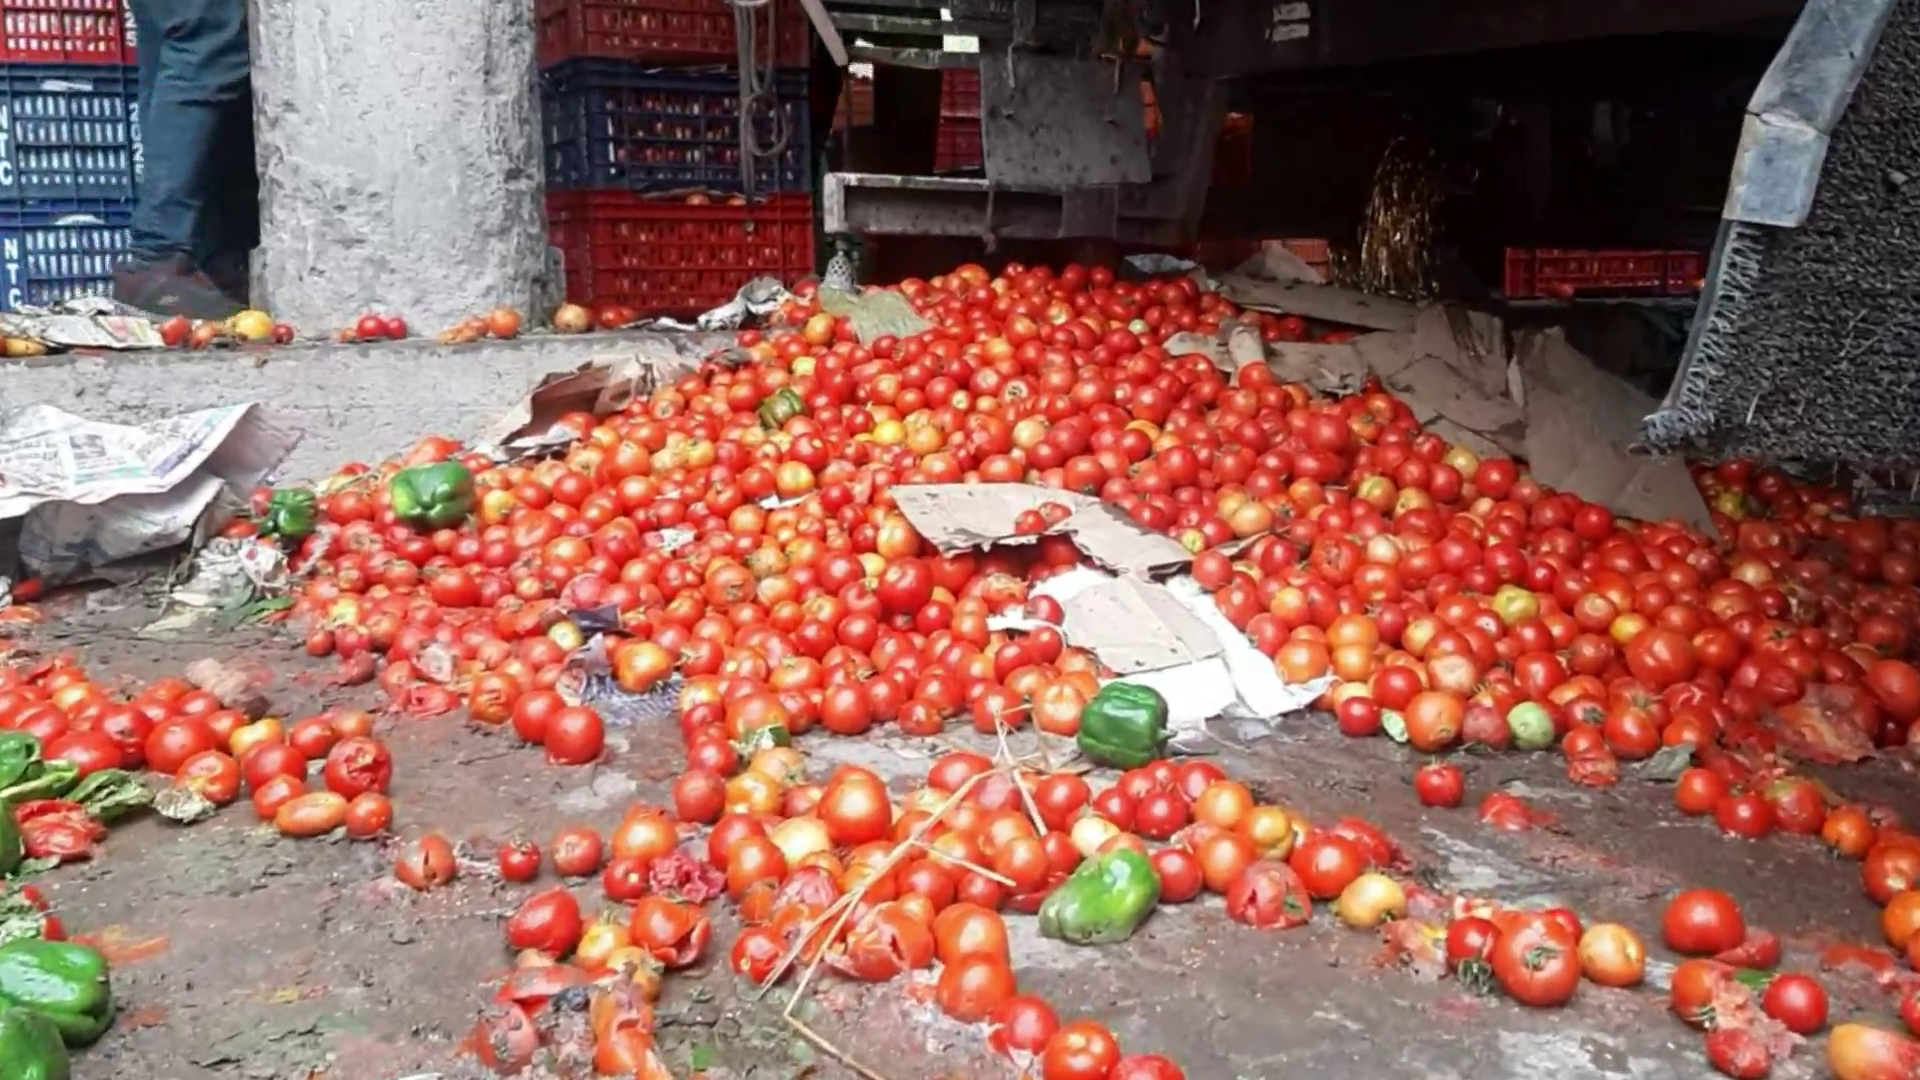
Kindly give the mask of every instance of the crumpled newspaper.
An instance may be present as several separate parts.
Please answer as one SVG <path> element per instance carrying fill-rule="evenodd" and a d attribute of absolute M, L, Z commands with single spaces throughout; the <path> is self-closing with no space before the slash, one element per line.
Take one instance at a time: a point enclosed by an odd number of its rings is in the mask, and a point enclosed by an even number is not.
<path fill-rule="evenodd" d="M 634 324 L 638 328 L 686 332 L 737 330 L 772 313 L 791 296 L 783 282 L 769 276 L 752 278 L 739 289 L 733 299 L 697 317 L 692 323 L 669 317 L 646 319 Z"/>
<path fill-rule="evenodd" d="M 162 637 L 195 629 L 211 621 L 235 624 L 284 604 L 292 577 L 285 554 L 273 545 L 253 538 L 215 537 L 194 554 L 187 579 L 170 591 L 166 612 L 139 632 L 144 637 Z"/>
<path fill-rule="evenodd" d="M 164 345 L 152 315 L 104 297 L 83 297 L 62 301 L 46 307 L 22 305 L 17 311 L 0 315 L 0 331 L 4 336 L 32 340 L 54 348 L 86 348 L 120 350 L 155 349 Z"/>

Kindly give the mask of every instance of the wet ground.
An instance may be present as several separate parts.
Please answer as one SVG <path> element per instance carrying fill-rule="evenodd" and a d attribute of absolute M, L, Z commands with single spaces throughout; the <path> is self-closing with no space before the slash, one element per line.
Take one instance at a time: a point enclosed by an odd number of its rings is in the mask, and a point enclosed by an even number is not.
<path fill-rule="evenodd" d="M 276 1080 L 391 1080 L 482 1075 L 456 1048 L 509 960 L 499 925 L 526 891 L 471 872 L 443 891 L 418 895 L 393 884 L 383 844 L 279 839 L 241 803 L 190 829 L 151 819 L 116 828 L 98 861 L 48 874 L 58 909 L 73 931 L 100 934 L 127 956 L 114 975 L 124 1014 L 108 1037 L 77 1060 L 77 1080 L 255 1077 Z M 1666 1014 L 1657 990 L 1611 991 L 1584 984 L 1570 1007 L 1545 1012 L 1482 999 L 1375 964 L 1379 941 L 1318 917 L 1310 927 L 1278 933 L 1232 924 L 1217 900 L 1161 911 L 1125 946 L 1080 950 L 1037 938 L 1030 919 L 1012 918 L 1021 989 L 1046 997 L 1064 1018 L 1084 1014 L 1111 1024 L 1127 1050 L 1168 1054 L 1195 1080 L 1382 1077 L 1659 1080 L 1710 1075 L 1697 1036 Z M 1836 862 L 1811 840 L 1730 841 L 1672 809 L 1668 787 L 1630 778 L 1602 793 L 1568 785 L 1554 756 L 1471 757 L 1468 809 L 1422 810 L 1406 784 L 1416 758 L 1384 740 L 1345 740 L 1323 719 L 1301 716 L 1251 741 L 1242 727 L 1220 727 L 1219 763 L 1263 794 L 1319 819 L 1360 815 L 1386 828 L 1433 885 L 1514 901 L 1545 898 L 1640 930 L 1654 952 L 1653 984 L 1672 958 L 1656 945 L 1663 898 L 1683 883 L 1724 887 L 1741 901 L 1750 919 L 1787 939 L 1789 968 L 1811 969 L 1828 941 L 1878 942 L 1876 911 L 1860 889 L 1857 864 Z M 496 840 L 516 832 L 543 841 L 564 823 L 611 826 L 632 799 L 660 801 L 682 762 L 677 733 L 664 727 L 615 732 L 616 754 L 592 769 L 560 770 L 509 738 L 480 732 L 456 716 L 383 721 L 397 763 L 393 792 L 401 837 L 438 829 L 489 859 Z M 110 591 L 60 605 L 27 641 L 36 649 L 79 651 L 92 671 L 135 685 L 203 656 L 272 662 L 274 711 L 295 718 L 332 706 L 374 707 L 378 688 L 327 689 L 324 668 L 268 629 L 250 628 L 188 640 L 148 641 L 132 633 L 155 614 L 130 593 Z M 667 981 L 659 1037 L 678 1076 L 696 1059 L 720 1075 L 764 1079 L 855 1075 L 788 1032 L 775 997 L 759 1005 L 724 969 L 733 928 L 723 922 L 709 963 Z M 1012 1076 L 986 1053 L 977 1032 L 937 1019 L 900 986 L 858 989 L 826 979 L 802 1008 L 811 1023 L 884 1080 Z M 806 743 L 820 764 L 850 759 L 901 776 L 923 772 L 931 749 L 924 741 L 823 739 Z M 1559 817 L 1557 827 L 1514 834 L 1479 825 L 1471 806 L 1496 787 L 1512 790 Z M 1877 799 L 1920 818 L 1910 777 L 1883 763 L 1830 778 L 1843 795 Z M 1830 977 L 1836 1022 L 1881 1006 L 1876 993 Z M 1801 1050 L 1776 1076 L 1825 1075 L 1818 1044 Z M 589 913 L 601 906 L 597 884 L 578 890 Z"/>

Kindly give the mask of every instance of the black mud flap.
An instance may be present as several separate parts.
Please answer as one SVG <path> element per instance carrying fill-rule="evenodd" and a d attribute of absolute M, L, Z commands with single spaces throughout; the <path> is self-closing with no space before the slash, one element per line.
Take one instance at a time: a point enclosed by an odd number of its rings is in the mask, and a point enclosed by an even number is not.
<path fill-rule="evenodd" d="M 1899 488 L 1920 478 L 1920 0 L 1811 0 L 1752 100 L 1706 286 L 1678 374 L 1663 406 L 1642 427 L 1645 447 L 1711 458 L 1750 457 L 1805 466 L 1816 475 L 1847 469 Z"/>

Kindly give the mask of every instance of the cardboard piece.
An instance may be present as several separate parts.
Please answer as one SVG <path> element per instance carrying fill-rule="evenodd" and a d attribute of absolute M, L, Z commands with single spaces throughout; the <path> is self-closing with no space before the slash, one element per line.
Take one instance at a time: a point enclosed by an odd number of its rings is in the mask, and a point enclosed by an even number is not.
<path fill-rule="evenodd" d="M 944 553 L 981 549 L 998 544 L 1017 545 L 1035 543 L 1041 535 L 1063 534 L 1099 565 L 1116 573 L 1146 578 L 1181 568 L 1191 560 L 1191 553 L 1172 538 L 1143 528 L 1114 507 L 1089 496 L 1028 484 L 936 484 L 899 486 L 890 490 L 898 506 L 920 535 Z M 1014 519 L 1047 503 L 1059 503 L 1073 513 L 1044 533 L 1015 535 Z"/>
<path fill-rule="evenodd" d="M 585 412 L 598 416 L 614 412 L 668 382 L 695 371 L 704 355 L 727 342 L 723 336 L 674 335 L 641 340 L 625 351 L 596 356 L 571 371 L 548 373 L 517 403 L 487 429 L 483 442 L 506 449 L 522 448 L 543 442 L 556 420 L 570 413 Z"/>
<path fill-rule="evenodd" d="M 925 539 L 944 553 L 1034 542 L 1040 534 L 1012 535 L 1014 518 L 1047 502 L 1059 502 L 1073 511 L 1049 532 L 1067 537 L 1103 570 L 1083 566 L 1049 578 L 1033 591 L 1059 600 L 1064 616 L 1060 633 L 1126 679 L 1155 687 L 1167 698 L 1174 727 L 1187 732 L 1202 731 L 1207 720 L 1224 714 L 1268 719 L 1302 708 L 1324 692 L 1324 686 L 1289 687 L 1280 681 L 1272 663 L 1226 620 L 1208 595 L 1180 571 L 1191 559 L 1185 548 L 1165 536 L 1141 529 L 1113 508 L 1087 496 L 1024 484 L 908 485 L 891 489 L 898 507 Z M 1001 629 L 1030 629 L 1024 617 L 1000 617 L 989 624 Z"/>
<path fill-rule="evenodd" d="M 1372 295 L 1335 286 L 1258 280 L 1244 275 L 1228 274 L 1219 281 L 1222 296 L 1245 308 L 1277 314 L 1294 314 L 1314 319 L 1384 331 L 1410 332 L 1415 329 L 1420 309 L 1416 305 L 1392 298 Z"/>
<path fill-rule="evenodd" d="M 1648 521 L 1680 520 L 1713 535 L 1709 511 L 1680 456 L 1635 456 L 1626 450 L 1636 437 L 1641 420 L 1658 406 L 1652 397 L 1601 370 L 1569 344 L 1558 328 L 1520 335 L 1516 342 L 1517 368 L 1524 390 L 1525 456 L 1534 474 L 1542 483 L 1612 508 L 1618 514 Z"/>

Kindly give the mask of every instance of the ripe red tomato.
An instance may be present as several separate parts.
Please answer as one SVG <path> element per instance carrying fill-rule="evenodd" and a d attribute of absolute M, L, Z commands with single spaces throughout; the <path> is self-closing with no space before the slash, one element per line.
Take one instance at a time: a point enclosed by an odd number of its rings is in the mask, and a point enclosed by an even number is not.
<path fill-rule="evenodd" d="M 543 741 L 549 761 L 563 765 L 585 765 L 598 760 L 604 751 L 604 724 L 598 712 L 586 706 L 564 706 L 547 718 Z"/>
<path fill-rule="evenodd" d="M 1161 883 L 1161 904 L 1177 904 L 1189 902 L 1198 896 L 1204 885 L 1200 862 L 1194 854 L 1178 847 L 1165 847 L 1152 853 L 1150 860 Z"/>
<path fill-rule="evenodd" d="M 1493 974 L 1501 989 L 1519 1003 L 1533 1007 L 1554 1007 L 1570 1000 L 1579 982 L 1580 967 L 1577 955 L 1577 938 L 1559 921 L 1543 914 L 1528 914 L 1520 917 L 1495 943 L 1490 958 Z"/>
<path fill-rule="evenodd" d="M 1047 1042 L 1061 1027 L 1054 1010 L 1039 998 L 1028 996 L 1010 997 L 993 1010 L 987 1021 L 987 1039 L 989 1047 L 997 1053 L 1008 1055 L 1015 1051 L 1037 1055 L 1043 1050 Z"/>
<path fill-rule="evenodd" d="M 1094 1021 L 1077 1021 L 1060 1028 L 1048 1041 L 1041 1056 L 1041 1080 L 1108 1080 L 1120 1059 L 1120 1047 L 1109 1030 Z"/>
<path fill-rule="evenodd" d="M 1419 767 L 1414 776 L 1413 783 L 1417 797 L 1423 805 L 1441 808 L 1457 808 L 1463 803 L 1465 791 L 1465 774 L 1457 765 L 1433 763 Z"/>
<path fill-rule="evenodd" d="M 975 952 L 960 956 L 945 962 L 936 985 L 936 1000 L 943 1013 L 964 1023 L 976 1023 L 988 1019 L 994 1011 L 1014 996 L 1017 989 L 1015 977 L 1005 957 L 998 953 Z"/>
<path fill-rule="evenodd" d="M 1728 791 L 1727 781 L 1719 774 L 1709 769 L 1695 767 L 1687 769 L 1680 777 L 1675 788 L 1675 803 L 1682 812 L 1694 816 L 1702 816 L 1712 813 Z"/>
<path fill-rule="evenodd" d="M 1367 870 L 1367 861 L 1357 844 L 1343 836 L 1322 834 L 1310 837 L 1295 847 L 1288 861 L 1314 900 L 1330 900 L 1338 896 L 1350 883 Z"/>
<path fill-rule="evenodd" d="M 1720 798 L 1714 808 L 1715 821 L 1722 831 L 1734 836 L 1752 840 L 1763 838 L 1772 831 L 1774 824 L 1773 808 L 1761 796 L 1751 793 L 1730 793 Z"/>
<path fill-rule="evenodd" d="M 1663 938 L 1668 946 L 1682 955 L 1710 956 L 1738 948 L 1747 937 L 1747 929 L 1737 904 L 1725 892 L 1704 888 L 1690 888 L 1681 891 L 1667 904 L 1662 921 Z"/>
<path fill-rule="evenodd" d="M 1253 927 L 1287 929 L 1305 924 L 1312 916 L 1312 902 L 1306 886 L 1291 866 L 1275 860 L 1262 860 L 1249 865 L 1226 892 L 1226 908 L 1231 919 Z"/>
<path fill-rule="evenodd" d="M 1109 1080 L 1185 1080 L 1185 1073 L 1169 1059 L 1159 1055 L 1128 1055 L 1120 1060 L 1114 1067 L 1109 1076 Z"/>
<path fill-rule="evenodd" d="M 1829 1009 L 1828 997 L 1820 984 L 1811 977 L 1797 974 L 1784 974 L 1771 980 L 1762 998 L 1762 1009 L 1770 1016 L 1780 1021 L 1796 1034 L 1805 1035 L 1815 1034 L 1825 1026 Z"/>
<path fill-rule="evenodd" d="M 392 777 L 392 762 L 390 753 L 381 743 L 369 737 L 352 737 L 341 740 L 329 751 L 323 769 L 323 780 L 328 789 L 349 799 L 370 791 L 385 794 Z"/>
<path fill-rule="evenodd" d="M 588 877 L 600 871 L 604 855 L 604 844 L 599 834 L 591 828 L 580 826 L 564 827 L 556 833 L 550 844 L 551 860 L 556 872 L 565 877 Z"/>
<path fill-rule="evenodd" d="M 538 875 L 541 863 L 541 853 L 537 845 L 525 840 L 511 840 L 500 845 L 497 854 L 499 872 L 503 880 L 516 883 L 532 882 Z"/>
<path fill-rule="evenodd" d="M 554 887 L 527 898 L 506 922 L 506 935 L 509 947 L 515 950 L 534 949 L 556 958 L 562 957 L 571 952 L 583 933 L 584 925 L 578 901 L 564 887 Z"/>

